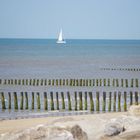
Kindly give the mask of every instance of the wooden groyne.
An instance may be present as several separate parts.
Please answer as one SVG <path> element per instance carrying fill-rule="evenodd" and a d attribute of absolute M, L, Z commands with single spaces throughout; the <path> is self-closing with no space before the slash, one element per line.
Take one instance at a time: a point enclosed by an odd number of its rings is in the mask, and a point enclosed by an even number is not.
<path fill-rule="evenodd" d="M 133 91 L 128 92 L 124 91 L 125 92 L 116 92 L 118 91 L 112 92 L 104 92 L 106 91 L 101 92 L 97 91 L 97 92 L 86 91 L 82 92 L 83 91 L 68 92 L 70 91 L 64 92 L 48 92 L 44 91 L 46 92 L 0 92 L 0 100 L 1 98 L 0 108 L 2 111 L 5 110 L 16 110 L 14 111 L 23 110 L 38 110 L 51 111 L 55 110 L 64 111 L 77 111 L 88 110 L 94 112 L 107 112 L 114 111 L 112 112 L 121 111 L 127 111 L 129 106 L 133 104 L 138 105 L 139 103 L 139 95 L 140 93 L 138 91 L 132 92 Z"/>

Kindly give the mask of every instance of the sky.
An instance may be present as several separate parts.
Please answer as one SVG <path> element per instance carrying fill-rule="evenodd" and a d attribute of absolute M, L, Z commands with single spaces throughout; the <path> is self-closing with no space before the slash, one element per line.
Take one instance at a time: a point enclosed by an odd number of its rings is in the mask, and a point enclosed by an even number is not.
<path fill-rule="evenodd" d="M 140 39 L 140 0 L 0 0 L 0 38 L 57 38 L 61 27 L 63 30 L 64 38 L 83 39 Z"/>

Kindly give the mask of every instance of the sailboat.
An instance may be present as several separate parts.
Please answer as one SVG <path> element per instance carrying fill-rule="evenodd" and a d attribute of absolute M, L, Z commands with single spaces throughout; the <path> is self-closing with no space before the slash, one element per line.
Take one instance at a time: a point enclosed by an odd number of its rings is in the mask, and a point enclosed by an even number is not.
<path fill-rule="evenodd" d="M 61 28 L 58 39 L 56 43 L 60 43 L 63 44 L 67 42 L 63 39 L 62 30 Z"/>

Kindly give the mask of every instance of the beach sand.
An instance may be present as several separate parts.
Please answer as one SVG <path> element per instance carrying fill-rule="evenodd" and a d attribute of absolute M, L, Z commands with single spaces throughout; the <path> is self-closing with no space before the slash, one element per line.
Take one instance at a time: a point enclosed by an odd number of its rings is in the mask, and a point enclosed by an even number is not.
<path fill-rule="evenodd" d="M 55 117 L 37 118 L 22 119 L 14 120 L 4 120 L 0 122 L 0 132 L 1 136 L 5 133 L 9 134 L 9 138 L 10 136 L 10 134 L 16 134 L 26 130 L 27 129 L 31 128 L 36 127 L 39 125 L 44 125 L 50 127 L 71 127 L 75 125 L 79 125 L 82 129 L 84 131 L 87 133 L 88 137 L 89 140 L 93 140 L 100 139 L 100 137 L 104 135 L 104 131 L 105 125 L 108 121 L 114 118 L 120 117 L 128 114 L 125 112 L 120 112 L 118 113 L 105 113 L 101 114 L 85 115 L 73 116 Z M 3 138 L 1 137 L 0 137 L 1 140 Z"/>

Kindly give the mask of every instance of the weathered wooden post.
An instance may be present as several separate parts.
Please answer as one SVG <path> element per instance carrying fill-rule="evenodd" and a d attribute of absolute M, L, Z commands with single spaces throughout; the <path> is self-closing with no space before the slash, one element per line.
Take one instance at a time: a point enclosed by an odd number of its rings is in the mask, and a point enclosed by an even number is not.
<path fill-rule="evenodd" d="M 88 86 L 88 79 L 86 79 L 86 86 Z"/>
<path fill-rule="evenodd" d="M 124 85 L 124 82 L 123 81 L 125 80 L 121 79 L 121 87 L 125 86 Z"/>
<path fill-rule="evenodd" d="M 54 110 L 54 105 L 53 96 L 53 92 L 50 92 L 51 102 L 50 101 L 51 105 L 51 110 Z"/>
<path fill-rule="evenodd" d="M 138 79 L 135 79 L 136 86 L 138 89 L 139 85 Z"/>
<path fill-rule="evenodd" d="M 56 79 L 56 86 L 58 86 L 58 79 Z"/>
<path fill-rule="evenodd" d="M 94 111 L 94 104 L 93 99 L 92 92 L 89 92 L 90 104 L 90 111 Z"/>
<path fill-rule="evenodd" d="M 77 92 L 74 92 L 75 102 L 75 110 L 77 110 Z"/>
<path fill-rule="evenodd" d="M 110 88 L 110 79 L 108 79 L 108 85 Z"/>
<path fill-rule="evenodd" d="M 96 92 L 96 111 L 99 111 L 100 106 L 99 99 L 99 92 Z"/>
<path fill-rule="evenodd" d="M 28 79 L 26 79 L 26 85 L 28 85 Z"/>
<path fill-rule="evenodd" d="M 18 79 L 18 85 L 21 85 L 21 79 Z"/>
<path fill-rule="evenodd" d="M 47 96 L 47 92 L 44 92 L 44 110 L 48 110 L 48 103 Z"/>
<path fill-rule="evenodd" d="M 80 86 L 82 86 L 82 79 L 80 79 Z"/>
<path fill-rule="evenodd" d="M 62 104 L 62 109 L 64 110 L 65 109 L 65 105 L 64 94 L 65 93 L 61 92 Z"/>
<path fill-rule="evenodd" d="M 114 92 L 114 100 L 113 107 L 113 111 L 116 111 L 116 92 Z"/>
<path fill-rule="evenodd" d="M 34 110 L 34 92 L 32 92 L 32 106 L 31 106 L 32 110 Z M 26 99 L 27 100 L 27 99 Z M 27 102 L 27 101 L 26 101 Z"/>
<path fill-rule="evenodd" d="M 59 109 L 59 99 L 58 92 L 56 92 L 56 104 L 57 102 L 56 107 L 58 111 Z"/>
<path fill-rule="evenodd" d="M 118 111 L 121 111 L 121 92 L 118 92 Z"/>
<path fill-rule="evenodd" d="M 26 111 L 28 108 L 28 94 L 29 93 L 25 92 L 25 102 L 26 102 L 25 107 Z"/>
<path fill-rule="evenodd" d="M 119 81 L 120 80 L 116 79 L 116 86 L 119 87 Z"/>
<path fill-rule="evenodd" d="M 93 86 L 95 86 L 95 79 L 91 80 L 93 81 Z"/>
<path fill-rule="evenodd" d="M 89 79 L 89 86 L 92 86 L 92 81 L 93 80 Z"/>
<path fill-rule="evenodd" d="M 40 79 L 40 86 L 43 86 L 43 79 Z"/>
<path fill-rule="evenodd" d="M 127 94 L 128 93 L 124 92 L 124 111 L 127 111 Z"/>
<path fill-rule="evenodd" d="M 131 79 L 131 87 L 133 87 L 134 83 L 134 79 Z"/>
<path fill-rule="evenodd" d="M 83 86 L 87 85 L 86 84 L 86 82 L 84 78 L 83 80 Z"/>
<path fill-rule="evenodd" d="M 108 109 L 109 113 L 111 111 L 111 107 L 112 101 L 111 103 L 112 92 L 109 92 L 109 102 Z"/>
<path fill-rule="evenodd" d="M 22 79 L 22 85 L 24 85 L 25 81 L 24 83 L 24 79 Z"/>
<path fill-rule="evenodd" d="M 134 104 L 133 103 L 133 93 L 134 92 L 130 91 L 130 105 Z"/>
<path fill-rule="evenodd" d="M 102 86 L 102 79 L 100 79 L 99 84 L 100 82 L 99 86 Z"/>
<path fill-rule="evenodd" d="M 53 87 L 55 82 L 53 78 L 52 80 L 52 85 Z"/>
<path fill-rule="evenodd" d="M 115 79 L 113 79 L 112 84 L 113 87 L 115 87 Z"/>
<path fill-rule="evenodd" d="M 68 108 L 70 112 L 72 110 L 71 103 L 70 93 L 68 92 L 67 91 L 68 103 Z"/>
<path fill-rule="evenodd" d="M 24 102 L 23 92 L 21 92 L 20 95 L 21 96 L 20 99 L 21 97 L 20 102 L 20 109 L 23 110 L 23 106 Z"/>
<path fill-rule="evenodd" d="M 104 79 L 104 86 L 106 86 L 106 79 Z"/>
<path fill-rule="evenodd" d="M 138 105 L 138 92 L 136 90 L 135 95 L 135 105 Z"/>
<path fill-rule="evenodd" d="M 51 79 L 48 80 L 48 84 L 50 87 L 51 83 Z"/>
<path fill-rule="evenodd" d="M 45 79 L 45 83 L 44 83 L 46 87 L 47 83 L 47 79 Z"/>
<path fill-rule="evenodd" d="M 82 97 L 82 92 L 79 92 L 79 110 L 83 110 L 83 106 Z"/>
<path fill-rule="evenodd" d="M 14 106 L 15 110 L 18 110 L 18 103 L 17 94 L 18 93 L 14 92 Z"/>
<path fill-rule="evenodd" d="M 37 97 L 37 109 L 40 109 L 41 108 L 40 99 L 40 93 L 38 92 L 36 93 Z"/>
<path fill-rule="evenodd" d="M 127 88 L 128 86 L 128 79 L 125 79 L 125 84 Z"/>
<path fill-rule="evenodd" d="M 36 85 L 39 86 L 39 79 L 37 79 Z"/>
<path fill-rule="evenodd" d="M 66 80 L 66 84 L 68 87 L 69 83 L 69 80 L 67 78 Z"/>
<path fill-rule="evenodd" d="M 102 111 L 104 111 L 105 113 L 106 109 L 106 92 L 103 92 L 103 102 Z"/>
<path fill-rule="evenodd" d="M 98 87 L 99 86 L 99 82 L 97 78 L 96 80 L 96 86 Z"/>
<path fill-rule="evenodd" d="M 34 87 L 36 83 L 36 79 L 33 79 L 33 85 Z"/>
<path fill-rule="evenodd" d="M 9 99 L 8 97 L 9 100 L 8 109 L 11 109 L 11 94 L 12 93 L 8 92 L 8 95 Z"/>
<path fill-rule="evenodd" d="M 87 110 L 87 92 L 85 92 L 85 110 Z"/>
<path fill-rule="evenodd" d="M 5 110 L 6 109 L 5 100 L 4 94 L 5 93 L 1 92 L 1 100 L 2 106 L 2 110 Z"/>

